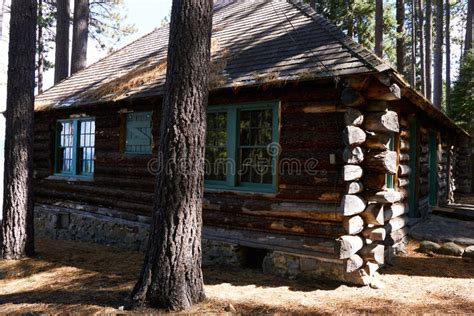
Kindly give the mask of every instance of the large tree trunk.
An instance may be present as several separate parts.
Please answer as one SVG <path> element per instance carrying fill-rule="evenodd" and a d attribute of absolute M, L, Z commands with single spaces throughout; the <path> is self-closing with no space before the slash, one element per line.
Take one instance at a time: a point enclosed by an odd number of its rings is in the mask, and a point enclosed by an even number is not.
<path fill-rule="evenodd" d="M 3 223 L 2 236 L 2 254 L 4 259 L 19 259 L 25 256 L 30 256 L 34 254 L 34 221 L 32 179 L 33 175 L 33 144 L 35 61 L 37 10 L 36 0 L 14 0 L 11 6 L 7 92 L 4 183 Z"/>
<path fill-rule="evenodd" d="M 442 101 L 442 82 L 443 60 L 443 51 L 442 47 L 444 34 L 443 33 L 444 29 L 443 12 L 443 0 L 436 0 L 436 36 L 434 58 L 434 79 L 433 102 L 434 106 L 441 109 Z"/>
<path fill-rule="evenodd" d="M 132 294 L 132 307 L 146 303 L 152 306 L 176 310 L 185 309 L 205 299 L 201 267 L 201 248 L 202 204 L 204 176 L 203 168 L 205 144 L 206 116 L 212 21 L 212 0 L 174 0 L 172 8 L 170 30 L 166 84 L 166 93 L 163 106 L 159 151 L 166 169 L 157 178 L 152 227 L 143 269 L 139 280 Z"/>
<path fill-rule="evenodd" d="M 432 49 L 433 45 L 432 38 L 432 21 L 433 17 L 432 8 L 432 0 L 426 0 L 426 9 L 425 32 L 425 48 L 426 52 L 425 57 L 425 70 L 426 92 L 425 96 L 430 100 L 432 99 Z"/>
<path fill-rule="evenodd" d="M 42 23 L 43 15 L 43 0 L 38 0 L 38 15 L 37 38 L 37 84 L 38 94 L 41 94 L 43 91 L 43 83 L 44 63 L 44 49 L 43 26 L 43 21 Z"/>
<path fill-rule="evenodd" d="M 398 72 L 404 75 L 405 73 L 405 44 L 404 23 L 405 11 L 404 4 L 404 0 L 396 0 L 396 8 L 397 30 L 396 53 L 397 68 Z"/>
<path fill-rule="evenodd" d="M 468 0 L 467 18 L 466 21 L 466 30 L 464 44 L 464 56 L 473 46 L 473 35 L 472 31 L 473 25 L 473 16 L 474 4 L 474 0 Z"/>
<path fill-rule="evenodd" d="M 86 67 L 87 63 L 87 52 L 88 36 L 89 14 L 89 0 L 75 0 L 74 5 L 73 33 L 72 45 L 71 62 L 71 75 L 82 69 Z"/>
<path fill-rule="evenodd" d="M 450 4 L 450 0 L 446 0 L 445 8 L 446 12 L 445 14 L 446 18 L 445 28 L 445 32 L 446 40 L 445 38 L 446 46 L 446 113 L 450 114 L 451 108 L 451 103 L 450 105 L 451 99 L 450 95 L 451 93 L 451 45 L 450 30 L 451 8 Z"/>
<path fill-rule="evenodd" d="M 376 0 L 375 22 L 375 53 L 378 57 L 382 58 L 383 56 L 383 0 Z"/>
<path fill-rule="evenodd" d="M 55 64 L 54 83 L 56 84 L 67 77 L 68 77 L 69 73 L 69 40 L 70 18 L 70 0 L 57 0 L 56 38 L 55 41 Z"/>
<path fill-rule="evenodd" d="M 352 38 L 354 37 L 354 27 L 353 10 L 351 2 L 353 0 L 345 0 L 346 18 L 345 24 L 346 24 L 347 31 L 347 35 Z"/>
<path fill-rule="evenodd" d="M 424 40 L 424 23 L 423 4 L 423 0 L 417 0 L 417 12 L 418 24 L 419 38 L 418 36 L 419 44 L 420 67 L 420 83 L 421 81 L 420 89 L 423 95 L 426 95 L 426 80 L 425 74 L 426 76 L 425 68 L 425 56 L 424 49 L 425 51 Z"/>
<path fill-rule="evenodd" d="M 417 0 L 412 0 L 411 5 L 412 5 L 411 20 L 411 28 L 412 26 L 411 33 L 411 67 L 410 82 L 412 87 L 416 89 L 416 46 L 417 40 L 416 13 L 416 6 L 415 1 Z"/>

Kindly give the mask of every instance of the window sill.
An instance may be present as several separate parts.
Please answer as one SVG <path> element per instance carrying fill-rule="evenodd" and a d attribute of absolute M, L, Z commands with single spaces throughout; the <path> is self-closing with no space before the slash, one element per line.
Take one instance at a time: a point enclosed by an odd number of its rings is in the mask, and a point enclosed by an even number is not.
<path fill-rule="evenodd" d="M 47 180 L 59 181 L 76 182 L 94 182 L 94 178 L 91 176 L 84 176 L 76 175 L 78 176 L 70 175 L 54 174 L 44 179 Z"/>

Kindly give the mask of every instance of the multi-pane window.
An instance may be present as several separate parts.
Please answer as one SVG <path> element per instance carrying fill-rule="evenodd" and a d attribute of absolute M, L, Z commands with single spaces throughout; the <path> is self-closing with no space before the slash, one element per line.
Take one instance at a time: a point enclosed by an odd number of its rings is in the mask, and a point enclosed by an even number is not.
<path fill-rule="evenodd" d="M 78 119 L 70 119 L 57 121 L 57 143 L 55 172 L 62 175 L 77 176 L 92 176 L 94 171 L 95 137 L 95 120 L 88 118 L 82 118 Z"/>
<path fill-rule="evenodd" d="M 127 114 L 126 121 L 126 131 L 125 148 L 125 152 L 129 153 L 138 154 L 151 154 L 152 138 L 152 132 L 151 134 L 152 126 L 152 112 L 132 112 Z"/>
<path fill-rule="evenodd" d="M 217 107 L 210 107 L 208 112 L 207 123 L 205 178 L 207 187 L 246 189 L 269 191 L 274 191 L 276 184 L 276 166 L 277 156 L 272 147 L 278 140 L 278 103 L 269 103 L 267 104 L 247 104 Z"/>

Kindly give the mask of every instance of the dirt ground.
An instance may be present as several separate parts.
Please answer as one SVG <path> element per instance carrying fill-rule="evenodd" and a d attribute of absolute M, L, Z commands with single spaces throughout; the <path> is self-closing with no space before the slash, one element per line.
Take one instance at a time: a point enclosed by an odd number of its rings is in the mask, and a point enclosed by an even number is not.
<path fill-rule="evenodd" d="M 415 242 L 409 244 L 409 251 L 406 256 L 396 258 L 396 265 L 382 269 L 381 279 L 386 287 L 377 290 L 366 287 L 360 288 L 337 283 L 300 280 L 289 280 L 263 274 L 256 270 L 219 267 L 204 269 L 207 300 L 193 308 L 190 313 L 218 314 L 234 309 L 238 313 L 296 314 L 369 313 L 418 313 L 474 313 L 474 261 L 460 258 L 420 254 L 413 251 L 417 246 Z M 0 261 L 0 314 L 11 313 L 44 313 L 53 314 L 76 313 L 125 313 L 119 310 L 134 284 L 141 266 L 142 254 L 137 252 L 127 252 L 104 246 L 73 242 L 43 240 L 37 243 L 38 256 L 34 259 L 26 259 L 18 262 Z M 139 312 L 157 312 L 152 310 L 143 310 Z"/>

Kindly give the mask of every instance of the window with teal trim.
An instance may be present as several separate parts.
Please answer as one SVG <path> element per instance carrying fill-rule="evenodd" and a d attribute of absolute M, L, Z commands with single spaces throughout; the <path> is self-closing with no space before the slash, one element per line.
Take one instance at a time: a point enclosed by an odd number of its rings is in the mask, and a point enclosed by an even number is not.
<path fill-rule="evenodd" d="M 132 112 L 127 114 L 126 121 L 125 152 L 135 154 L 150 154 L 152 150 L 151 151 L 152 141 L 152 112 Z"/>
<path fill-rule="evenodd" d="M 75 176 L 92 176 L 94 171 L 95 139 L 95 123 L 94 119 L 88 118 L 81 118 L 79 119 L 70 119 L 58 121 L 57 126 L 56 158 L 55 165 L 55 173 L 60 175 Z"/>
<path fill-rule="evenodd" d="M 274 191 L 276 186 L 276 166 L 277 158 L 272 145 L 278 142 L 278 102 L 271 103 L 247 104 L 209 107 L 207 121 L 205 176 L 206 186 L 210 187 L 262 191 Z"/>

